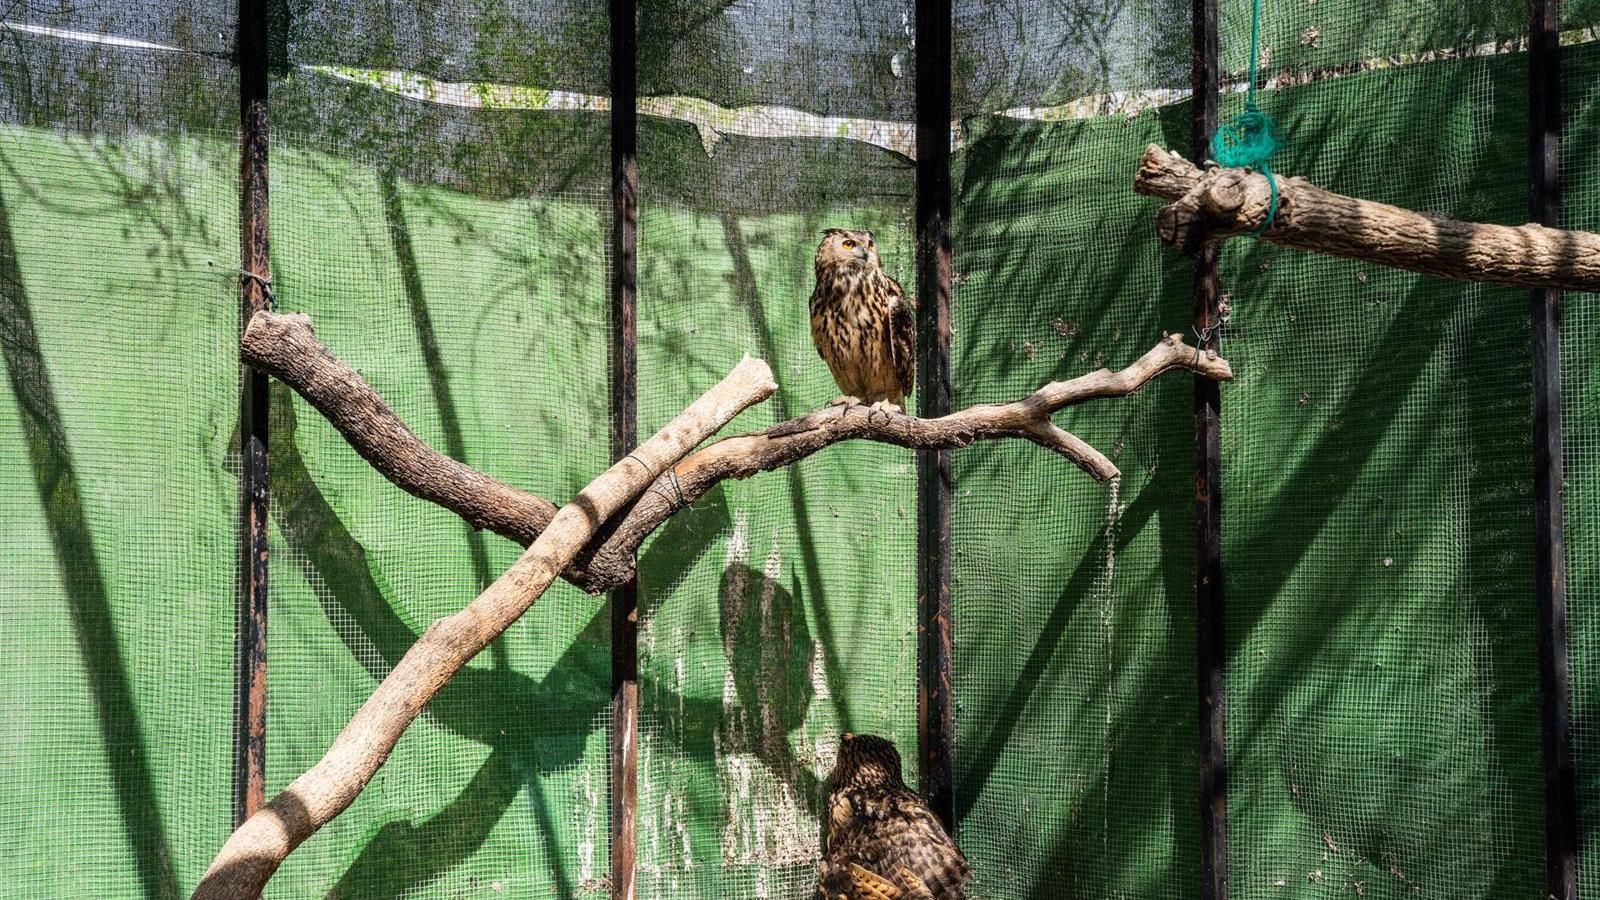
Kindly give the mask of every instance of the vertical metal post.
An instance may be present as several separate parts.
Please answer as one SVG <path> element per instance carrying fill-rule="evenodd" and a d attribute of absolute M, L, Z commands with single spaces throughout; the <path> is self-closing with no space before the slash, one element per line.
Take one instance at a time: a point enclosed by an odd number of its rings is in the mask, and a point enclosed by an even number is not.
<path fill-rule="evenodd" d="M 613 211 L 610 328 L 610 452 L 613 463 L 626 455 L 637 444 L 637 352 L 636 315 L 638 190 L 636 85 L 637 75 L 636 0 L 610 0 L 611 59 L 611 146 Z M 611 879 L 613 899 L 631 900 L 635 897 L 638 733 L 637 584 L 632 582 L 612 593 L 612 726 L 609 758 L 611 790 Z"/>
<path fill-rule="evenodd" d="M 952 8 L 951 0 L 916 0 L 916 204 L 918 311 L 917 378 L 920 416 L 945 416 L 951 409 L 950 349 L 953 259 L 951 238 Z M 929 804 L 948 829 L 953 825 L 952 754 L 954 730 L 951 683 L 952 641 L 950 521 L 953 492 L 950 450 L 920 452 L 918 456 L 918 626 L 919 630 L 918 701 L 919 784 Z"/>
<path fill-rule="evenodd" d="M 268 571 L 268 376 L 241 364 L 240 430 L 241 452 L 241 580 L 238 606 L 234 810 L 236 827 L 263 805 L 265 788 L 265 756 Z M 268 0 L 239 0 L 236 38 L 241 94 L 241 328 L 257 312 L 268 308 L 270 276 L 268 237 Z"/>
<path fill-rule="evenodd" d="M 1199 780 L 1201 808 L 1201 897 L 1205 900 L 1225 900 L 1228 896 L 1227 818 L 1227 772 L 1225 726 L 1225 674 L 1224 589 L 1221 540 L 1220 390 L 1217 381 L 1196 375 L 1195 386 L 1196 657 L 1199 704 Z M 1218 79 L 1217 0 L 1193 0 L 1192 134 L 1194 159 L 1203 159 L 1217 126 Z M 1197 257 L 1194 275 L 1193 318 L 1201 350 L 1217 348 L 1220 317 L 1216 246 L 1207 246 Z"/>
<path fill-rule="evenodd" d="M 1564 481 L 1561 418 L 1561 362 L 1560 349 L 1561 291 L 1535 288 L 1530 295 L 1532 320 L 1535 572 L 1538 631 L 1547 868 L 1546 894 L 1549 900 L 1577 900 L 1578 812 L 1572 744 L 1562 497 Z M 1559 0 L 1529 0 L 1529 127 L 1531 220 L 1551 227 L 1560 224 L 1559 142 L 1561 126 L 1559 43 Z"/>

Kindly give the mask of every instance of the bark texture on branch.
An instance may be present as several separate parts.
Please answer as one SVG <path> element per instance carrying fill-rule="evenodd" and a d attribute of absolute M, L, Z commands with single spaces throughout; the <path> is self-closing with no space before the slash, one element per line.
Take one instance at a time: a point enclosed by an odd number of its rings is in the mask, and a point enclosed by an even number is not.
<path fill-rule="evenodd" d="M 197 900 L 231 900 L 255 897 L 292 850 L 349 806 L 388 757 L 404 730 L 457 671 L 521 616 L 552 583 L 607 520 L 621 510 L 656 477 L 743 410 L 771 395 L 777 389 L 767 364 L 747 357 L 730 375 L 632 453 L 602 473 L 550 520 L 548 525 L 517 562 L 461 612 L 436 621 L 408 651 L 336 739 L 323 758 L 235 831 L 212 863 L 193 896 Z"/>
<path fill-rule="evenodd" d="M 601 532 L 562 575 L 591 594 L 623 586 L 635 574 L 634 554 L 645 538 L 676 511 L 700 498 L 721 480 L 743 478 L 795 462 L 831 444 L 848 439 L 864 439 L 916 449 L 955 449 L 980 439 L 1024 438 L 1056 451 L 1102 482 L 1118 475 L 1115 465 L 1095 448 L 1050 422 L 1051 415 L 1064 407 L 1089 400 L 1129 395 L 1166 370 L 1180 367 L 1223 381 L 1233 377 L 1226 359 L 1196 351 L 1174 333 L 1121 372 L 1100 370 L 1073 379 L 1047 384 L 1028 397 L 1012 403 L 976 406 L 935 420 L 855 407 L 830 407 L 754 432 L 720 440 L 658 477 L 626 515 Z M 363 379 L 313 337 L 309 317 L 262 312 L 251 320 L 243 346 L 245 360 L 285 381 L 335 424 L 352 446 L 400 488 L 448 508 L 470 522 L 527 545 L 549 522 L 546 500 L 508 486 L 434 451 L 413 434 Z"/>
<path fill-rule="evenodd" d="M 1261 239 L 1285 246 L 1314 251 L 1452 279 L 1582 291 L 1600 291 L 1600 235 L 1533 224 L 1514 226 L 1468 222 L 1329 192 L 1301 178 L 1276 177 L 1280 196 L 1278 212 Z M 1267 221 L 1271 192 L 1266 176 L 1243 169 L 1199 166 L 1152 144 L 1145 151 L 1133 185 L 1136 192 L 1173 201 L 1157 212 L 1156 230 L 1163 241 L 1192 253 L 1208 242 L 1254 231 Z"/>
<path fill-rule="evenodd" d="M 549 525 L 557 510 L 554 504 L 542 497 L 513 488 L 434 450 L 411 431 L 372 387 L 355 371 L 335 356 L 315 337 L 309 315 L 259 312 L 250 319 L 240 345 L 244 361 L 288 384 L 334 425 L 355 450 L 391 482 L 414 495 L 449 509 L 480 529 L 488 529 L 527 546 Z"/>

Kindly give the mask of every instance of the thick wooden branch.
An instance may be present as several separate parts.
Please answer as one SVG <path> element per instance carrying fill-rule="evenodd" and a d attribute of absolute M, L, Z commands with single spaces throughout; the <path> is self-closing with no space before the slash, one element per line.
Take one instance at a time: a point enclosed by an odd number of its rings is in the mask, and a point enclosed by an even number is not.
<path fill-rule="evenodd" d="M 259 312 L 250 319 L 241 342 L 241 356 L 246 363 L 287 383 L 328 419 L 358 453 L 398 487 L 460 515 L 476 528 L 492 530 L 527 547 L 555 517 L 556 506 L 544 498 L 513 488 L 434 450 L 413 433 L 369 384 L 316 338 L 308 315 Z"/>
<path fill-rule="evenodd" d="M 622 509 L 661 472 L 670 468 L 695 446 L 749 406 L 768 397 L 777 389 L 767 364 L 747 357 L 730 375 L 649 440 L 599 476 L 551 519 L 547 527 L 510 569 L 459 613 L 436 621 L 408 651 L 336 739 L 324 757 L 236 830 L 216 857 L 193 895 L 196 900 L 227 900 L 256 897 L 290 852 L 349 806 L 388 757 L 403 732 L 450 678 L 525 612 L 569 564 L 603 524 Z"/>
<path fill-rule="evenodd" d="M 626 583 L 634 574 L 634 553 L 646 537 L 665 520 L 725 479 L 740 479 L 788 465 L 834 443 L 849 439 L 864 439 L 916 449 L 949 449 L 965 447 L 980 439 L 1022 437 L 1057 452 L 1103 482 L 1119 475 L 1117 468 L 1096 449 L 1050 422 L 1053 414 L 1065 407 L 1091 400 L 1127 396 L 1170 369 L 1188 369 L 1218 380 L 1232 379 L 1231 367 L 1224 358 L 1189 347 L 1178 333 L 1164 337 L 1152 350 L 1121 371 L 1098 370 L 1070 380 L 1050 383 L 1024 399 L 1012 403 L 976 406 L 936 419 L 924 419 L 856 406 L 829 407 L 757 432 L 724 438 L 693 454 L 655 481 L 592 556 L 580 559 L 581 581 L 589 590 L 606 590 Z"/>
<path fill-rule="evenodd" d="M 1284 245 L 1453 279 L 1583 291 L 1600 291 L 1600 235 L 1545 227 L 1537 224 L 1513 226 L 1467 222 L 1328 192 L 1301 178 L 1276 178 L 1280 195 L 1279 210 L 1261 239 Z M 1133 186 L 1136 192 L 1173 201 L 1157 212 L 1157 231 L 1162 240 L 1192 253 L 1208 242 L 1255 231 L 1267 220 L 1272 190 L 1265 176 L 1248 170 L 1208 166 L 1204 170 L 1176 154 L 1151 144 L 1145 151 Z"/>
<path fill-rule="evenodd" d="M 864 439 L 916 449 L 954 449 L 981 439 L 1024 438 L 1059 453 L 1102 482 L 1118 475 L 1115 465 L 1095 448 L 1051 422 L 1050 416 L 1066 406 L 1089 400 L 1129 395 L 1166 370 L 1182 367 L 1223 381 L 1232 377 L 1226 360 L 1194 350 L 1172 334 L 1120 373 L 1100 370 L 1071 380 L 1047 384 L 1030 396 L 1013 403 L 977 406 L 937 419 L 923 419 L 859 406 L 826 408 L 757 432 L 722 439 L 659 477 L 625 515 L 595 538 L 562 575 L 579 587 L 596 594 L 622 586 L 635 574 L 634 554 L 647 536 L 678 510 L 700 498 L 721 480 L 746 477 L 787 465 L 841 440 Z M 434 451 L 412 433 L 364 380 L 315 339 L 307 316 L 259 313 L 251 320 L 242 346 L 245 360 L 286 382 L 333 422 L 355 449 L 402 489 L 452 510 L 470 522 L 527 545 L 550 521 L 548 501 L 503 484 Z"/>

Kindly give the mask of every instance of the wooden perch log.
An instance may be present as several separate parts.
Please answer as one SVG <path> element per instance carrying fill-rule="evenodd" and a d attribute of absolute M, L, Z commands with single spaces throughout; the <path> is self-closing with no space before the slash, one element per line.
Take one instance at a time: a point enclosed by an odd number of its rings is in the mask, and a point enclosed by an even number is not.
<path fill-rule="evenodd" d="M 793 463 L 831 444 L 848 439 L 864 439 L 916 449 L 955 449 L 980 439 L 1025 438 L 1055 451 L 1103 482 L 1119 474 L 1114 464 L 1096 449 L 1050 422 L 1051 416 L 1064 407 L 1089 400 L 1125 396 L 1169 369 L 1184 368 L 1223 381 L 1233 376 L 1226 360 L 1188 346 L 1174 333 L 1121 372 L 1100 370 L 1069 380 L 1047 384 L 1028 397 L 1013 403 L 977 406 L 937 419 L 924 419 L 856 406 L 826 408 L 753 433 L 728 437 L 691 456 L 655 480 L 623 518 L 604 530 L 563 574 L 572 583 L 595 594 L 623 586 L 635 573 L 634 553 L 647 536 L 675 512 L 701 497 L 723 479 L 746 477 Z M 315 340 L 308 317 L 262 312 L 252 318 L 242 347 L 245 360 L 286 382 L 333 422 L 360 454 L 404 490 L 450 509 L 470 522 L 526 544 L 549 523 L 541 511 L 549 502 L 510 487 L 435 452 L 412 433 L 362 378 Z"/>
<path fill-rule="evenodd" d="M 1600 291 L 1600 235 L 1545 227 L 1537 224 L 1513 226 L 1467 222 L 1328 192 L 1301 178 L 1276 178 L 1280 196 L 1278 212 L 1261 238 L 1274 243 L 1452 279 L 1582 291 Z M 1173 201 L 1157 212 L 1157 232 L 1163 241 L 1192 253 L 1208 242 L 1258 230 L 1267 219 L 1272 191 L 1266 177 L 1250 170 L 1209 166 L 1203 170 L 1175 153 L 1150 144 L 1144 154 L 1133 186 L 1136 192 Z"/>
<path fill-rule="evenodd" d="M 548 526 L 509 570 L 459 613 L 434 622 L 391 671 L 330 747 L 323 759 L 239 827 L 221 849 L 193 895 L 196 900 L 232 900 L 255 897 L 292 850 L 349 806 L 390 754 L 402 733 L 452 676 L 530 608 L 598 530 L 656 477 L 747 407 L 770 396 L 777 388 L 766 363 L 747 357 L 729 375 L 662 430 L 594 480 L 550 520 Z"/>

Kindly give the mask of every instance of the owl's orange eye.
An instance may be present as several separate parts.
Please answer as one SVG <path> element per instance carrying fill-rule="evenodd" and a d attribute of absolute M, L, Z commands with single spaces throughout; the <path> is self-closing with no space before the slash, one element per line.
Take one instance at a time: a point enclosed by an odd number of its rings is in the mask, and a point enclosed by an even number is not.
<path fill-rule="evenodd" d="M 856 242 L 850 239 L 846 239 L 842 242 L 842 246 L 846 249 L 852 249 L 856 246 Z"/>

